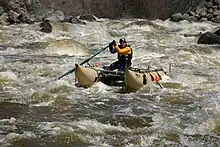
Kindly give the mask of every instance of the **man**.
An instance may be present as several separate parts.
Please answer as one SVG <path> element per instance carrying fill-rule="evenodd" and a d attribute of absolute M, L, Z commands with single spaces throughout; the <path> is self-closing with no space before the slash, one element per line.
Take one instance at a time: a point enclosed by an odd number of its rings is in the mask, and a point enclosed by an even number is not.
<path fill-rule="evenodd" d="M 127 68 L 131 68 L 132 63 L 131 62 L 132 57 L 133 53 L 132 49 L 128 44 L 127 46 L 127 42 L 125 38 L 121 38 L 119 41 L 119 43 L 121 44 L 117 45 L 115 40 L 114 40 L 110 43 L 109 44 L 109 48 L 110 52 L 114 54 L 115 53 L 117 52 L 118 54 L 118 60 L 110 65 L 107 69 L 109 70 L 113 70 L 117 69 L 121 71 L 124 71 L 126 67 Z"/>

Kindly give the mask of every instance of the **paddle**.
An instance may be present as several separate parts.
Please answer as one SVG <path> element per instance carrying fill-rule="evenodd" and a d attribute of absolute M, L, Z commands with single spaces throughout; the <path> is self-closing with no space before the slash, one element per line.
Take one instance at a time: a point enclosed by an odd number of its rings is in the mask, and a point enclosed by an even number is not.
<path fill-rule="evenodd" d="M 159 85 L 160 88 L 163 89 L 163 86 L 158 82 L 155 84 Z"/>
<path fill-rule="evenodd" d="M 132 71 L 143 72 L 147 73 L 152 72 L 156 72 L 161 71 L 165 72 L 162 68 L 158 69 L 151 69 L 153 70 L 147 69 L 133 68 L 131 68 Z"/>
<path fill-rule="evenodd" d="M 108 48 L 108 46 L 105 47 L 90 57 L 88 58 L 84 61 L 79 64 L 82 65 L 88 62 L 97 55 L 104 51 L 104 50 Z M 61 76 L 56 79 L 58 80 L 71 73 L 75 71 L 75 68 L 74 68 L 69 71 L 65 73 Z"/>

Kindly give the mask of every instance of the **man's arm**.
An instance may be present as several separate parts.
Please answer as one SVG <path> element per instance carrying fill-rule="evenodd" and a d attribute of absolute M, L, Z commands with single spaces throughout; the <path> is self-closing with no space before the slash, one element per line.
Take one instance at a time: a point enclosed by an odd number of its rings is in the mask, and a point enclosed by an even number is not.
<path fill-rule="evenodd" d="M 126 47 L 122 49 L 120 49 L 116 44 L 115 49 L 119 54 L 126 55 L 131 54 L 131 48 L 130 47 Z"/>

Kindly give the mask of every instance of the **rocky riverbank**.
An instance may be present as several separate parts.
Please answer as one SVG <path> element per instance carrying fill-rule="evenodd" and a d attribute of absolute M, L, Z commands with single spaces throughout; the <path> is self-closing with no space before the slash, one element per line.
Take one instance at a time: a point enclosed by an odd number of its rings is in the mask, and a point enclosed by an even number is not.
<path fill-rule="evenodd" d="M 38 0 L 10 0 L 6 1 L 4 0 L 0 0 L 0 24 L 7 24 L 22 23 L 20 22 L 26 23 L 30 23 L 41 20 L 44 12 L 46 10 L 43 5 L 42 6 Z"/>
<path fill-rule="evenodd" d="M 116 18 L 135 18 L 158 19 L 163 19 L 161 20 L 169 19 L 176 22 L 183 20 L 196 21 L 210 21 L 218 23 L 220 22 L 220 0 L 193 0 L 195 1 L 190 0 L 182 2 L 183 1 L 178 0 L 174 2 L 170 0 L 156 0 L 152 2 L 148 2 L 141 0 L 128 0 L 118 1 L 114 0 L 108 1 L 110 0 L 102 1 L 98 0 L 90 1 L 83 1 L 57 0 L 10 0 L 6 1 L 4 0 L 0 0 L 0 24 L 28 23 L 37 22 L 42 20 L 43 18 L 52 21 L 67 21 L 73 23 L 79 23 L 83 24 L 84 22 L 80 21 L 77 16 L 85 14 L 90 14 L 94 15 L 98 17 L 103 17 L 115 19 Z M 87 15 L 85 19 L 88 19 L 92 21 L 96 18 Z"/>
<path fill-rule="evenodd" d="M 47 7 L 41 4 L 39 0 L 10 0 L 6 1 L 4 0 L 0 0 L 0 24 L 6 25 L 18 23 L 30 23 L 43 21 L 44 23 L 44 20 L 48 20 L 51 22 L 66 22 L 84 24 L 86 23 L 80 20 L 82 19 L 86 19 L 90 21 L 95 21 L 96 17 L 92 15 L 82 15 L 78 17 L 66 13 L 62 11 Z"/>
<path fill-rule="evenodd" d="M 189 11 L 185 13 L 177 13 L 172 15 L 170 19 L 172 21 L 173 21 L 177 22 L 182 20 L 197 21 L 211 21 L 216 23 L 220 23 L 220 0 L 206 0 L 203 2 L 198 6 L 197 7 L 195 11 Z"/>
<path fill-rule="evenodd" d="M 90 1 L 78 0 L 74 1 L 70 0 L 10 0 L 6 1 L 4 0 L 0 0 L 0 24 L 10 24 L 23 22 L 26 23 L 30 23 L 43 20 L 42 18 L 49 15 L 50 19 L 58 21 L 63 21 L 67 20 L 71 22 L 76 22 L 79 20 L 75 20 L 75 17 L 84 14 L 92 14 L 98 17 L 104 17 L 113 19 L 122 18 L 137 18 L 156 19 L 158 18 L 164 20 L 168 18 L 173 14 L 179 12 L 186 12 L 190 10 L 194 10 L 197 5 L 201 3 L 201 0 L 190 0 L 186 1 L 176 0 L 174 3 L 173 0 L 156 0 L 152 1 L 138 0 L 105 0 L 107 1 L 97 0 Z"/>

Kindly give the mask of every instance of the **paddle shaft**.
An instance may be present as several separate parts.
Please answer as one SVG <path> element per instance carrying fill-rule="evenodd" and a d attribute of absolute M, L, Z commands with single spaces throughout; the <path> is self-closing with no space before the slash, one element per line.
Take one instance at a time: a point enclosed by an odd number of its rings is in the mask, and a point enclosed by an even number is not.
<path fill-rule="evenodd" d="M 155 83 L 158 85 L 159 85 L 160 88 L 163 89 L 163 86 L 159 83 Z"/>
<path fill-rule="evenodd" d="M 135 68 L 131 68 L 132 71 L 142 72 L 146 73 L 153 72 L 163 71 L 164 73 L 164 70 L 162 69 L 151 69 L 153 70 L 147 69 L 143 69 Z"/>
<path fill-rule="evenodd" d="M 131 71 L 135 71 L 143 73 L 145 72 L 146 73 L 154 72 L 163 71 L 163 69 L 159 69 L 149 70 L 145 70 L 143 69 L 137 70 L 137 68 L 133 69 L 135 68 L 131 68 Z M 118 71 L 106 70 L 100 69 L 96 69 L 94 70 L 99 71 L 103 73 L 111 73 L 120 74 L 124 74 L 124 71 Z"/>
<path fill-rule="evenodd" d="M 106 47 L 102 49 L 90 57 L 88 58 L 84 61 L 79 64 L 82 65 L 88 62 L 97 55 L 99 54 L 108 48 L 108 46 L 106 46 Z M 59 80 L 65 76 L 75 71 L 75 68 L 74 68 L 69 71 L 65 73 L 61 76 L 56 79 Z"/>

